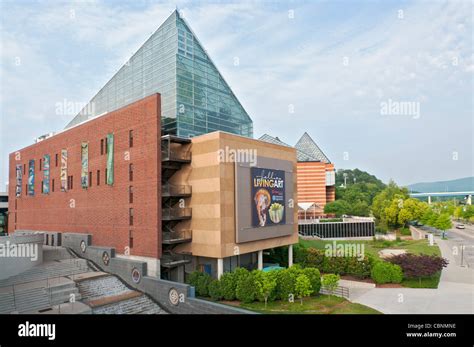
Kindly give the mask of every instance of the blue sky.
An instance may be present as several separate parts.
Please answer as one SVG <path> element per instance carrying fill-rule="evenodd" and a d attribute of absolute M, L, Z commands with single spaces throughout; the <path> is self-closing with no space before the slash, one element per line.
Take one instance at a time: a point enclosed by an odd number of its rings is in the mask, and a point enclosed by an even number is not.
<path fill-rule="evenodd" d="M 57 112 L 58 103 L 68 102 L 87 103 L 178 5 L 180 10 L 253 120 L 255 138 L 267 132 L 293 145 L 305 130 L 309 133 L 338 168 L 361 168 L 387 181 L 390 177 L 401 184 L 459 178 L 473 175 L 473 78 L 474 70 L 472 14 L 473 8 L 471 1 L 338 1 L 334 2 L 318 1 L 176 1 L 91 1 L 71 2 L 21 1 L 1 1 L 0 16 L 0 188 L 7 180 L 8 153 L 31 144 L 36 136 L 61 129 L 74 117 L 73 112 Z M 420 114 L 381 113 L 381 105 L 388 102 L 417 104 Z"/>

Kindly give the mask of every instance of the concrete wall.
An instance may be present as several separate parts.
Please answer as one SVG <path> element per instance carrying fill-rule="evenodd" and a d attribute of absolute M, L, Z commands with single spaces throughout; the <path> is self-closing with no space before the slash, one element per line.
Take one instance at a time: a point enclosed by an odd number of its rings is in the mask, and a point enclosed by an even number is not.
<path fill-rule="evenodd" d="M 34 234 L 19 233 L 10 236 L 0 237 L 0 279 L 7 278 L 25 271 L 43 262 L 43 254 L 42 247 L 44 236 L 42 233 Z M 7 248 L 11 249 L 9 254 Z M 16 249 L 16 254 L 12 253 Z"/>
<path fill-rule="evenodd" d="M 155 94 L 127 106 L 66 130 L 42 141 L 9 154 L 9 231 L 28 229 L 33 230 L 71 232 L 87 232 L 94 235 L 94 244 L 98 246 L 114 246 L 119 253 L 124 253 L 128 246 L 132 255 L 161 258 L 161 193 L 161 106 L 160 95 Z M 114 185 L 107 185 L 105 179 L 107 160 L 104 141 L 109 133 L 114 133 Z M 89 143 L 89 157 L 88 170 L 92 178 L 87 188 L 81 187 L 81 145 L 84 141 Z M 67 176 L 72 177 L 73 187 L 65 192 L 60 190 L 61 152 L 64 149 L 68 151 Z M 40 170 L 40 162 L 46 153 L 50 155 L 50 194 L 42 194 L 41 184 L 44 179 L 44 171 Z M 35 196 L 26 195 L 26 185 L 28 178 L 28 164 L 30 160 L 35 160 Z M 16 197 L 16 165 L 24 169 L 21 195 Z M 133 208 L 133 226 L 129 225 L 129 208 Z M 133 181 L 129 177 L 129 164 L 133 165 Z M 129 187 L 133 187 L 133 202 L 129 201 Z M 133 146 L 130 146 L 129 131 L 133 130 Z M 130 233 L 133 238 L 133 248 L 129 239 Z"/>

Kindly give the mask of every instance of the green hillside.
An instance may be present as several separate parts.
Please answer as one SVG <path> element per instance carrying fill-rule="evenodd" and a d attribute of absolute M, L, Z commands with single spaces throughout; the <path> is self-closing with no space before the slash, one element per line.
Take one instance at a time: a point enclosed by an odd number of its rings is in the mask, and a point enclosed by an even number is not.
<path fill-rule="evenodd" d="M 452 192 L 459 191 L 474 191 L 474 177 L 467 177 L 458 179 L 446 181 L 432 182 L 425 182 L 412 184 L 407 186 L 410 191 L 417 192 L 444 192 L 448 191 Z"/>

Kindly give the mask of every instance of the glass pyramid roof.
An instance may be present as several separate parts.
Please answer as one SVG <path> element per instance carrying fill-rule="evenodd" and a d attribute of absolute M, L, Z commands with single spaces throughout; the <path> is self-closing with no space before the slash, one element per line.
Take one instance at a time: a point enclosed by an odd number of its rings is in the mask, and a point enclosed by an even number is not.
<path fill-rule="evenodd" d="M 90 101 L 88 105 L 65 127 L 67 128 L 114 110 L 155 93 L 160 93 L 162 100 L 162 126 L 165 133 L 186 137 L 190 137 L 218 130 L 229 132 L 244 136 L 253 137 L 253 122 L 218 70 L 185 20 L 184 20 L 176 9 L 155 32 Z"/>

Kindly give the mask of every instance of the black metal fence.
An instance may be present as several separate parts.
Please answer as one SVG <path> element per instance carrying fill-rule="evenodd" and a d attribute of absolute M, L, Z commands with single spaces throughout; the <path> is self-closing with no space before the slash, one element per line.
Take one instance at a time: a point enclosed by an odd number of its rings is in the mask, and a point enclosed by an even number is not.
<path fill-rule="evenodd" d="M 358 222 L 345 222 L 323 223 L 300 223 L 298 227 L 299 233 L 302 236 L 325 238 L 338 238 L 361 237 L 372 237 L 375 233 L 375 223 L 372 221 L 362 221 Z"/>

